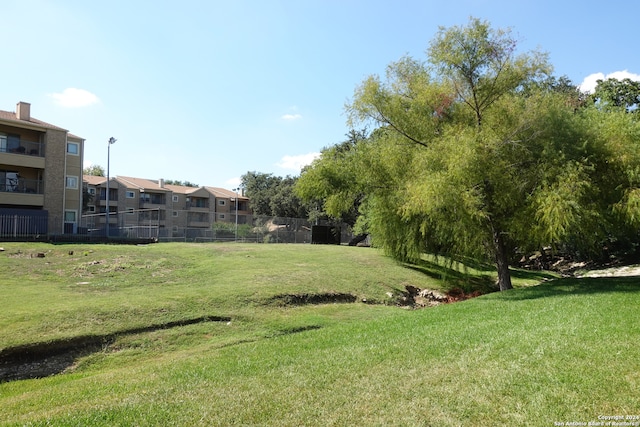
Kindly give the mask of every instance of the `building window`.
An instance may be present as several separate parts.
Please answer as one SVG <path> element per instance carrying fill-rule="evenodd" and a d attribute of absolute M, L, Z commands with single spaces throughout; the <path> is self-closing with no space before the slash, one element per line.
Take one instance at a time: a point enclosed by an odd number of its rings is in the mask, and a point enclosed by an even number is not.
<path fill-rule="evenodd" d="M 134 208 L 127 208 L 126 212 L 128 216 L 129 215 L 133 215 L 134 213 Z"/>
<path fill-rule="evenodd" d="M 179 196 L 175 195 L 173 195 L 172 199 L 174 203 L 177 203 L 179 200 Z"/>
<path fill-rule="evenodd" d="M 88 193 L 91 195 L 95 196 L 96 192 L 96 189 L 92 187 L 89 187 L 88 189 Z"/>
<path fill-rule="evenodd" d="M 178 217 L 178 211 L 172 211 L 172 216 L 174 217 Z"/>
<path fill-rule="evenodd" d="M 91 213 L 95 213 L 96 211 L 96 206 L 94 205 L 89 205 L 88 208 L 88 212 Z"/>
<path fill-rule="evenodd" d="M 67 142 L 67 153 L 73 155 L 79 155 L 79 143 Z"/>
<path fill-rule="evenodd" d="M 65 183 L 66 188 L 71 189 L 77 189 L 78 187 L 78 177 L 76 176 L 67 176 L 66 179 L 66 185 Z"/>
<path fill-rule="evenodd" d="M 70 210 L 65 210 L 64 215 L 64 221 L 67 223 L 75 223 L 77 214 L 76 211 Z"/>
<path fill-rule="evenodd" d="M 24 153 L 24 150 L 20 150 L 20 135 L 6 134 L 2 133 L 0 136 L 0 152 L 19 153 L 21 152 Z"/>
<path fill-rule="evenodd" d="M 224 206 L 226 205 L 226 201 L 224 200 L 219 200 L 218 202 L 219 206 Z"/>
<path fill-rule="evenodd" d="M 219 214 L 219 219 L 224 220 L 225 218 L 225 214 Z"/>
<path fill-rule="evenodd" d="M 126 191 L 126 198 L 135 198 L 135 193 L 132 191 Z"/>
<path fill-rule="evenodd" d="M 17 172 L 8 171 L 0 170 L 0 191 L 5 192 L 19 191 L 19 173 Z"/>

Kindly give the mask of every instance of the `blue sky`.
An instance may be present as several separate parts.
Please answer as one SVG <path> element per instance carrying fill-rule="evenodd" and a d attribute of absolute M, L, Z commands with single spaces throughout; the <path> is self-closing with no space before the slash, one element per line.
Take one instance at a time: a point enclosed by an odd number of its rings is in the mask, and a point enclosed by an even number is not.
<path fill-rule="evenodd" d="M 426 48 L 440 26 L 465 25 L 471 16 L 487 20 L 496 28 L 510 27 L 520 40 L 520 52 L 538 48 L 548 53 L 556 75 L 567 75 L 576 85 L 614 74 L 640 80 L 640 58 L 636 33 L 640 2 L 626 0 L 592 1 L 554 0 L 527 1 L 479 0 L 436 1 L 326 0 L 262 0 L 196 1 L 134 0 L 89 1 L 1 0 L 0 14 L 3 18 L 3 65 L 0 69 L 0 109 L 13 111 L 18 100 L 31 103 L 31 116 L 65 128 L 85 139 L 85 164 L 107 165 L 107 139 L 118 139 L 111 147 L 111 175 L 189 181 L 201 185 L 234 188 L 247 170 L 281 175 L 299 175 L 299 166 L 324 147 L 343 141 L 348 130 L 343 108 L 357 87 L 369 74 L 383 75 L 387 65 L 405 55 L 424 60 Z"/>

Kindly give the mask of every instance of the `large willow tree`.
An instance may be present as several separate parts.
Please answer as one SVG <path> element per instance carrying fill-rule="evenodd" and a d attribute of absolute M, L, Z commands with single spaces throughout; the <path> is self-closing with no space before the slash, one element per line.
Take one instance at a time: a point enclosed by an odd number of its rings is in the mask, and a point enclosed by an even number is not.
<path fill-rule="evenodd" d="M 517 55 L 515 41 L 509 31 L 494 30 L 487 23 L 473 18 L 466 27 L 442 28 L 430 44 L 426 64 L 408 57 L 389 65 L 385 81 L 372 75 L 357 88 L 353 99 L 347 106 L 351 126 L 373 124 L 376 128 L 371 137 L 361 142 L 346 155 L 324 155 L 299 178 L 298 193 L 308 198 L 320 191 L 329 196 L 326 211 L 337 216 L 355 192 L 366 195 L 359 209 L 375 243 L 400 260 L 417 259 L 424 252 L 484 258 L 495 262 L 500 290 L 511 289 L 509 263 L 517 249 L 525 251 L 548 245 L 569 244 L 584 251 L 595 250 L 606 237 L 620 232 L 624 226 L 640 219 L 640 166 L 638 145 L 640 130 L 632 115 L 623 111 L 603 112 L 594 107 L 576 108 L 576 94 L 553 86 L 546 55 L 536 52 Z"/>

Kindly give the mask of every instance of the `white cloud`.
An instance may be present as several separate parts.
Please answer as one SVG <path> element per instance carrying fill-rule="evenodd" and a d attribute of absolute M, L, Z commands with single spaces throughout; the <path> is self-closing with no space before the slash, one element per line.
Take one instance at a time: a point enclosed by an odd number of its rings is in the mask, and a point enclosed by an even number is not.
<path fill-rule="evenodd" d="M 613 79 L 622 80 L 626 78 L 636 81 L 640 81 L 640 74 L 630 73 L 627 69 L 622 71 L 617 71 L 610 73 L 606 75 L 603 73 L 595 73 L 587 76 L 579 86 L 579 89 L 583 92 L 588 93 L 592 93 L 595 89 L 597 85 L 597 80 L 605 80 L 613 78 Z"/>
<path fill-rule="evenodd" d="M 239 177 L 235 177 L 226 181 L 226 184 L 230 185 L 232 187 L 239 187 L 242 182 L 241 178 Z"/>
<path fill-rule="evenodd" d="M 298 172 L 305 166 L 311 164 L 314 160 L 320 156 L 320 153 L 316 152 L 294 156 L 285 155 L 276 165 L 281 168 L 291 170 Z"/>
<path fill-rule="evenodd" d="M 73 108 L 89 106 L 100 102 L 99 98 L 94 94 L 86 90 L 74 88 L 66 88 L 60 93 L 55 93 L 48 95 L 53 98 L 57 104 L 63 107 Z"/>
<path fill-rule="evenodd" d="M 298 114 L 284 114 L 284 115 L 280 117 L 284 120 L 291 121 L 298 120 L 302 118 L 302 115 Z"/>

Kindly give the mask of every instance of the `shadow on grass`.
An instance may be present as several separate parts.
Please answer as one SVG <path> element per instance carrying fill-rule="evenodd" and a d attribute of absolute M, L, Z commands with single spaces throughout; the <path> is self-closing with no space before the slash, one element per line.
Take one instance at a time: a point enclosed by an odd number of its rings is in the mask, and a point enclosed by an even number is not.
<path fill-rule="evenodd" d="M 0 383 L 5 382 L 25 379 L 40 378 L 57 374 L 62 372 L 73 364 L 79 358 L 107 348 L 120 336 L 132 335 L 177 327 L 192 325 L 207 322 L 228 322 L 232 318 L 219 316 L 205 316 L 195 318 L 169 322 L 124 330 L 112 334 L 79 336 L 49 342 L 29 344 L 7 348 L 0 350 Z"/>
<path fill-rule="evenodd" d="M 558 278 L 558 276 L 551 272 L 539 270 L 510 269 L 511 274 L 512 278 L 516 278 L 526 280 L 542 281 L 545 280 L 554 280 Z"/>
<path fill-rule="evenodd" d="M 443 258 L 442 263 L 423 260 L 413 263 L 404 263 L 404 267 L 415 271 L 442 282 L 443 290 L 461 289 L 466 293 L 479 292 L 483 294 L 497 291 L 498 289 L 495 283 L 495 274 L 491 266 L 477 262 L 449 261 Z"/>
<path fill-rule="evenodd" d="M 495 296 L 497 298 L 510 301 L 557 297 L 571 295 L 584 295 L 610 293 L 640 293 L 640 277 L 603 277 L 601 278 L 560 278 L 535 286 L 524 289 L 517 289 L 503 292 Z"/>
<path fill-rule="evenodd" d="M 415 263 L 403 263 L 404 267 L 421 273 L 429 277 L 443 282 L 444 290 L 461 289 L 467 293 L 478 292 L 484 294 L 498 291 L 496 280 L 497 274 L 494 265 L 469 258 L 462 258 L 453 260 L 442 257 L 442 262 L 435 262 L 423 259 Z M 516 269 L 510 268 L 512 278 L 535 281 L 539 282 L 547 280 L 553 280 L 557 279 L 557 275 L 551 272 Z"/>

